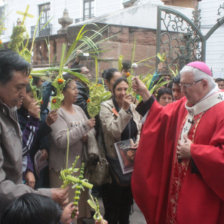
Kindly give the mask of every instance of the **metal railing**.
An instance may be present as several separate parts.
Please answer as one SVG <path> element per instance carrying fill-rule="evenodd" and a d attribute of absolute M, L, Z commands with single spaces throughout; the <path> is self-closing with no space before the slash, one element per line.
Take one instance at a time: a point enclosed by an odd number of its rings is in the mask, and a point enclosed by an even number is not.
<path fill-rule="evenodd" d="M 39 27 L 37 28 L 36 37 L 41 37 L 48 36 L 52 34 L 52 24 L 48 24 L 44 29 L 39 30 Z M 36 26 L 31 26 L 31 38 L 33 37 L 35 30 Z"/>

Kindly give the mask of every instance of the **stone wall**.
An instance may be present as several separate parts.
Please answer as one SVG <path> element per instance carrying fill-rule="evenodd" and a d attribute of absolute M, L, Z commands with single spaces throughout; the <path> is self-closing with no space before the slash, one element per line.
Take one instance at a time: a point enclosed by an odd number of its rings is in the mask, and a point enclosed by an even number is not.
<path fill-rule="evenodd" d="M 43 38 L 37 38 L 35 41 L 33 59 L 32 65 L 35 69 L 35 67 L 47 67 L 57 65 L 59 65 L 61 56 L 62 46 L 63 43 L 67 44 L 67 39 L 66 35 L 62 35 L 53 35 L 49 37 Z M 48 42 L 48 47 L 47 45 Z"/>

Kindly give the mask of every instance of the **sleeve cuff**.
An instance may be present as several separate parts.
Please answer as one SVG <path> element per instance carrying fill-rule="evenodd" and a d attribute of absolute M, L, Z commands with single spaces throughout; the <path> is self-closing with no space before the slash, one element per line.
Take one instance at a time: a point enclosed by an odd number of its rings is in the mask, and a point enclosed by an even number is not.
<path fill-rule="evenodd" d="M 144 116 L 150 109 L 155 100 L 153 96 L 151 96 L 147 101 L 143 102 L 143 101 L 139 103 L 137 107 L 136 106 L 136 110 L 140 115 Z"/>

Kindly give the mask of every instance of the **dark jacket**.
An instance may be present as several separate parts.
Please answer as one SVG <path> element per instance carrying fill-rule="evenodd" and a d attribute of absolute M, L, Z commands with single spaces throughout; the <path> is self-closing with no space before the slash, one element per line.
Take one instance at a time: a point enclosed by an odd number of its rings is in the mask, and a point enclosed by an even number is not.
<path fill-rule="evenodd" d="M 83 109 L 85 113 L 88 118 L 90 117 L 87 111 L 87 101 L 89 98 L 89 89 L 87 85 L 80 81 L 76 81 L 76 83 L 78 91 L 77 101 L 74 103 L 79 106 Z"/>

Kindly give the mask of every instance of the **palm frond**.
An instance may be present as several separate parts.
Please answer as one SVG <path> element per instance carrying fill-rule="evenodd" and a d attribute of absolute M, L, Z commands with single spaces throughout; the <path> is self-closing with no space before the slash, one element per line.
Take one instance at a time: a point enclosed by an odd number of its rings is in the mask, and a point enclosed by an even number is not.
<path fill-rule="evenodd" d="M 63 71 L 69 73 L 73 75 L 85 83 L 88 84 L 89 82 L 88 78 L 86 78 L 83 74 L 76 72 L 72 71 L 69 69 L 63 68 Z"/>
<path fill-rule="evenodd" d="M 36 38 L 36 34 L 38 29 L 38 25 L 41 17 L 42 15 L 42 11 L 41 11 L 36 24 L 35 27 L 33 36 L 32 40 L 31 49 L 30 47 L 30 52 L 32 52 L 34 44 Z"/>
<path fill-rule="evenodd" d="M 120 55 L 118 59 L 118 67 L 119 71 L 122 71 L 123 65 L 122 66 L 123 59 L 123 55 Z"/>
<path fill-rule="evenodd" d="M 133 64 L 135 59 L 136 45 L 136 39 L 134 39 L 132 51 L 131 60 L 131 64 Z"/>
<path fill-rule="evenodd" d="M 62 73 L 64 65 L 64 59 L 66 52 L 66 44 L 63 44 L 62 47 L 62 51 L 60 64 L 59 71 L 59 75 L 62 75 Z"/>
<path fill-rule="evenodd" d="M 64 64 L 70 63 L 69 62 L 70 60 L 69 59 L 76 47 L 78 42 L 82 39 L 83 35 L 88 31 L 83 31 L 86 25 L 86 24 L 82 26 L 75 40 L 72 44 L 68 51 L 66 56 L 65 59 Z"/>
<path fill-rule="evenodd" d="M 94 60 L 95 58 L 95 70 L 96 80 L 96 84 L 98 81 L 99 73 L 98 60 L 98 59 L 95 55 Z"/>

